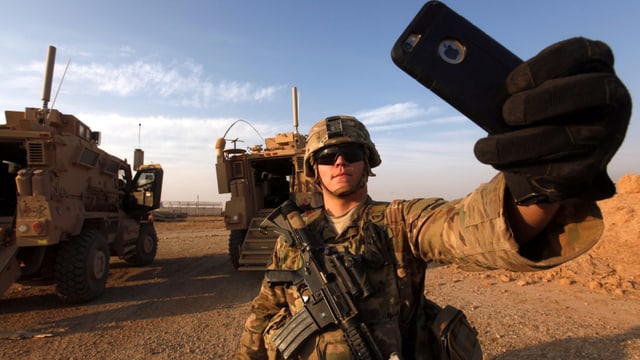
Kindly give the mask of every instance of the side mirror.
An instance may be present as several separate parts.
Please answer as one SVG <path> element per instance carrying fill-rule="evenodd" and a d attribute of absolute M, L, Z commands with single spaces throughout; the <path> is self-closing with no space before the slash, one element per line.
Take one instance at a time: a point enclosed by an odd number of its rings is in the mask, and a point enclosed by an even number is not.
<path fill-rule="evenodd" d="M 97 131 L 92 131 L 90 135 L 90 140 L 96 144 L 96 145 L 100 145 L 101 141 L 101 132 Z"/>
<path fill-rule="evenodd" d="M 151 210 L 156 209 L 160 207 L 160 202 L 162 189 L 163 175 L 163 170 L 159 165 L 155 165 L 143 165 L 136 174 L 134 180 L 134 194 L 137 204 Z"/>

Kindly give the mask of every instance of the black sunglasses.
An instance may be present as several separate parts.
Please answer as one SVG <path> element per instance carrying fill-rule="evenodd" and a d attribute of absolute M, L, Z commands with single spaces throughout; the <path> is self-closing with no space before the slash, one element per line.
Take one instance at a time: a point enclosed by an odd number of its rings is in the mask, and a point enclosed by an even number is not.
<path fill-rule="evenodd" d="M 364 150 L 361 146 L 355 145 L 344 145 L 342 146 L 331 146 L 321 151 L 315 155 L 316 162 L 320 165 L 333 165 L 337 160 L 339 155 L 344 159 L 348 163 L 353 163 L 364 160 Z"/>

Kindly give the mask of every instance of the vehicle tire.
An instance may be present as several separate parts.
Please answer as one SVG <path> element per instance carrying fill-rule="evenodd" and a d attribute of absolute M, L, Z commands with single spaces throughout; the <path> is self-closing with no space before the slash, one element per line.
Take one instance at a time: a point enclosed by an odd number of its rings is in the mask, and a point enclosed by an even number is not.
<path fill-rule="evenodd" d="M 153 223 L 143 223 L 140 225 L 139 236 L 136 245 L 135 252 L 125 258 L 125 261 L 129 264 L 137 266 L 144 266 L 152 263 L 154 260 L 157 253 L 158 245 L 158 238 Z"/>
<path fill-rule="evenodd" d="M 91 300 L 101 295 L 105 289 L 109 271 L 109 264 L 110 250 L 104 233 L 96 229 L 85 229 L 78 235 L 73 237 L 69 240 L 59 244 L 55 267 L 55 279 L 57 295 L 66 303 L 79 303 Z"/>
<path fill-rule="evenodd" d="M 239 260 L 240 258 L 240 254 L 243 242 L 247 232 L 246 230 L 231 230 L 229 240 L 229 252 L 231 263 L 237 270 L 240 266 Z"/>

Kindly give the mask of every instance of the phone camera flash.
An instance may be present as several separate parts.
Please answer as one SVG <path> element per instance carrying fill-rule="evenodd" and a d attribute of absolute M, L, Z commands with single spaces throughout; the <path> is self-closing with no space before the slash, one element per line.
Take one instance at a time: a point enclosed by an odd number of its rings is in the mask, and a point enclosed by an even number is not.
<path fill-rule="evenodd" d="M 409 52 L 412 51 L 420 40 L 421 36 L 420 34 L 412 33 L 410 34 L 409 34 L 403 45 L 404 50 Z"/>

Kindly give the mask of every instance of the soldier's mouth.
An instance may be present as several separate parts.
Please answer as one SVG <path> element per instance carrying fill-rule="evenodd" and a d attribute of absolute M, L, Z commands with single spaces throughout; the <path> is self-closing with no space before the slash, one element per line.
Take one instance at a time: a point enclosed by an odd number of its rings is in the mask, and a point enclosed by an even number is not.
<path fill-rule="evenodd" d="M 331 178 L 351 177 L 349 176 L 351 176 L 351 174 L 345 173 L 340 173 L 335 175 Z"/>

